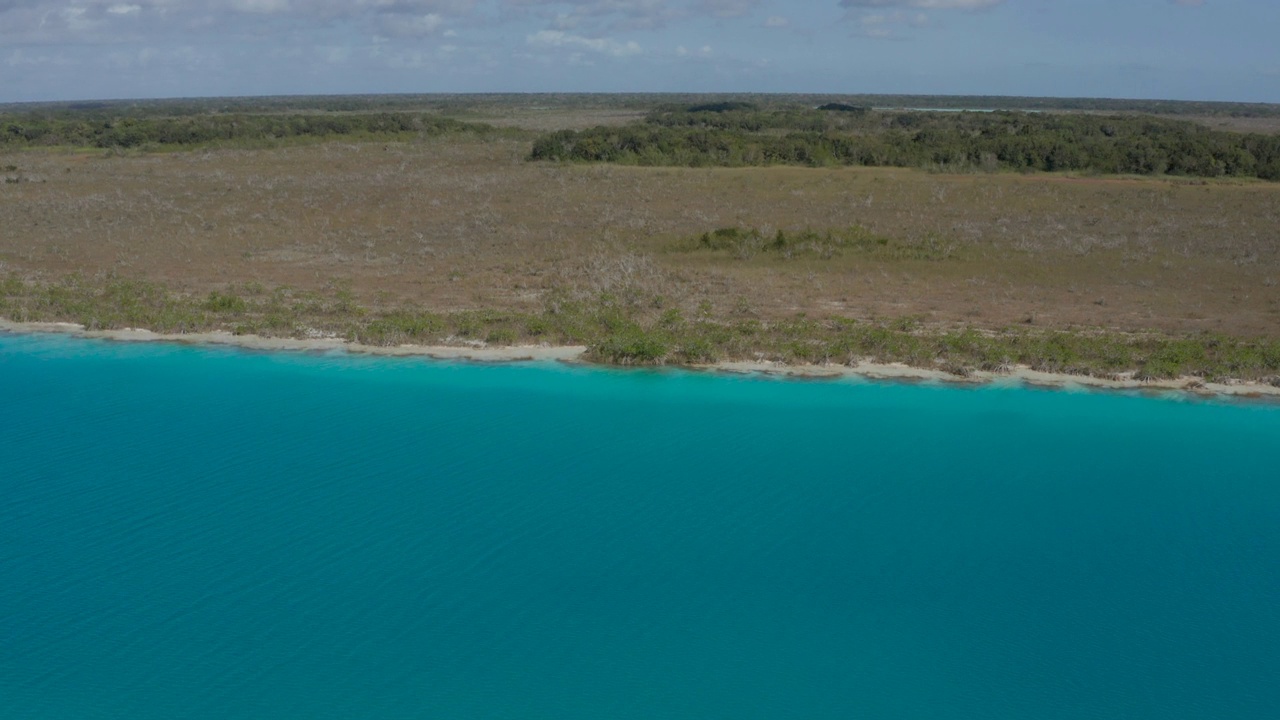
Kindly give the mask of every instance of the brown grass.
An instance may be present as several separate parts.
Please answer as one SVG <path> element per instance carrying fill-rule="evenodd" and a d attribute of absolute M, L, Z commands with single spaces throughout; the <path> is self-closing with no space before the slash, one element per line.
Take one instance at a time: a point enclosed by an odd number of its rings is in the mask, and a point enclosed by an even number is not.
<path fill-rule="evenodd" d="M 442 311 L 472 308 L 536 310 L 561 297 L 608 293 L 657 312 L 676 306 L 692 316 L 783 318 L 797 315 L 878 318 L 913 315 L 939 325 L 1086 327 L 1280 337 L 1280 184 L 1026 175 L 941 175 L 912 170 L 795 168 L 693 169 L 528 164 L 528 142 L 457 137 L 402 144 L 321 144 L 270 150 L 227 150 L 116 157 L 30 152 L 0 157 L 10 181 L 0 185 L 0 275 L 53 279 L 69 275 L 143 279 L 199 294 L 246 282 L 311 290 L 343 286 L 372 308 L 409 303 Z M 759 228 L 766 233 L 856 226 L 905 244 L 931 242 L 949 249 L 944 260 L 891 259 L 844 251 L 829 257 L 764 253 L 749 257 L 682 249 L 683 240 L 723 226 Z M 556 115 L 551 125 L 573 124 Z"/>

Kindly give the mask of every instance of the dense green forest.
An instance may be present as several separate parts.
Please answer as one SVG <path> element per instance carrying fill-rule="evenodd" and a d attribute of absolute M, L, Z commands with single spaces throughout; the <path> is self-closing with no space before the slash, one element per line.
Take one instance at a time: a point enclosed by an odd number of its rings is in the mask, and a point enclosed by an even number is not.
<path fill-rule="evenodd" d="M 615 95 L 409 95 L 224 98 L 27 104 L 0 107 L 0 149 L 29 147 L 174 148 L 332 138 L 400 138 L 461 132 L 481 134 L 504 132 L 469 119 L 489 117 L 492 112 L 618 108 L 649 112 L 635 125 L 558 132 L 536 140 L 531 159 L 681 166 L 743 166 L 777 164 L 923 167 L 951 171 L 1072 171 L 1120 174 L 1251 177 L 1280 181 L 1280 135 L 1240 134 L 1172 118 L 1132 114 L 1141 111 L 1202 117 L 1268 117 L 1280 114 L 1280 106 L 1236 103 L 932 96 Z M 926 110 L 969 108 L 982 112 L 939 112 Z M 903 106 L 917 109 L 887 110 L 884 106 Z M 1042 113 L 1039 109 L 1085 111 Z"/>
<path fill-rule="evenodd" d="M 301 138 L 321 138 L 339 136 L 373 136 L 436 135 L 453 132 L 494 133 L 493 127 L 428 114 L 387 112 L 358 114 L 337 113 L 283 114 L 206 114 L 169 117 L 130 116 L 122 117 L 98 110 L 85 109 L 80 111 L 36 112 L 0 117 L 0 147 L 65 146 L 107 148 L 130 148 L 156 146 L 196 146 L 224 142 L 249 142 Z"/>
<path fill-rule="evenodd" d="M 681 166 L 745 166 L 774 164 L 921 167 L 954 170 L 1078 171 L 1119 174 L 1255 177 L 1280 181 L 1280 136 L 1217 131 L 1190 122 L 1146 116 L 1012 112 L 951 112 L 879 111 L 847 104 L 830 104 L 818 109 L 796 106 L 761 108 L 745 103 L 715 103 L 686 106 L 661 106 L 636 125 L 556 132 L 536 140 L 531 159 Z"/>

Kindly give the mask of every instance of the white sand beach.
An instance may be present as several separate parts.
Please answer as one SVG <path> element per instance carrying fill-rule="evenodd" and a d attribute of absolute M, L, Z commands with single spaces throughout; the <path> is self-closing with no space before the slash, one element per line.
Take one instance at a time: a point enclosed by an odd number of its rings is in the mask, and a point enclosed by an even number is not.
<path fill-rule="evenodd" d="M 1008 384 L 1050 388 L 1189 393 L 1198 396 L 1221 396 L 1280 400 L 1280 387 L 1258 382 L 1238 381 L 1207 382 L 1195 377 L 1155 380 L 1141 380 L 1131 377 L 1103 378 L 1042 372 L 1023 366 L 1014 366 L 1007 372 L 976 371 L 966 376 L 957 376 L 938 369 L 914 367 L 898 363 L 861 362 L 855 365 L 792 365 L 774 362 L 728 361 L 705 365 L 695 365 L 688 369 L 741 374 L 757 374 L 808 379 L 829 379 L 856 378 L 887 381 L 937 383 L 962 385 Z M 75 323 L 23 323 L 0 319 L 0 330 L 15 333 L 58 333 L 80 337 L 126 342 L 160 342 L 200 345 L 218 345 L 265 351 L 321 352 L 332 351 L 395 357 L 423 357 L 480 362 L 549 361 L 554 362 L 585 363 L 586 346 L 559 346 L 420 345 L 376 346 L 355 343 L 335 338 L 281 338 L 234 334 L 224 331 L 181 334 L 158 333 L 143 329 L 88 330 Z"/>

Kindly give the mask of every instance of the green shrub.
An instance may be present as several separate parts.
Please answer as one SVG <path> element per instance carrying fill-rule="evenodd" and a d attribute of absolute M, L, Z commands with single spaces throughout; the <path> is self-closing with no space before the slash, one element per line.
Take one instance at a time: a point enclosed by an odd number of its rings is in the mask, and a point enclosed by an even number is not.
<path fill-rule="evenodd" d="M 605 362 L 624 365 L 646 365 L 659 364 L 666 359 L 669 349 L 667 339 L 659 333 L 645 330 L 635 325 L 629 325 L 610 332 L 590 345 L 588 351 L 590 356 Z"/>
<path fill-rule="evenodd" d="M 247 311 L 248 306 L 245 300 L 237 296 L 220 294 L 216 292 L 211 292 L 204 304 L 205 309 L 211 312 L 234 314 L 242 314 Z"/>
<path fill-rule="evenodd" d="M 486 343 L 495 345 L 506 346 L 515 345 L 517 338 L 516 332 L 510 328 L 497 328 L 490 330 L 485 339 Z"/>
<path fill-rule="evenodd" d="M 369 322 L 359 334 L 361 341 L 376 344 L 389 344 L 413 341 L 419 342 L 438 339 L 445 329 L 445 322 L 441 316 L 431 313 L 403 310 L 384 315 Z"/>

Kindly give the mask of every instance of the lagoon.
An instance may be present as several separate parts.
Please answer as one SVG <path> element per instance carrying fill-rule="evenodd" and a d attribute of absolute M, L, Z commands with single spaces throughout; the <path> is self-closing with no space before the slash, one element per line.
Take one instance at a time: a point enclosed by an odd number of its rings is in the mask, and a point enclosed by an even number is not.
<path fill-rule="evenodd" d="M 312 355 L 0 334 L 0 700 L 6 718 L 1069 718 L 1271 718 L 1280 701 L 1280 502 L 1280 406 L 1116 394 L 852 382 L 803 382 L 682 372 L 622 371 L 540 364 L 483 365 L 331 354 Z"/>

